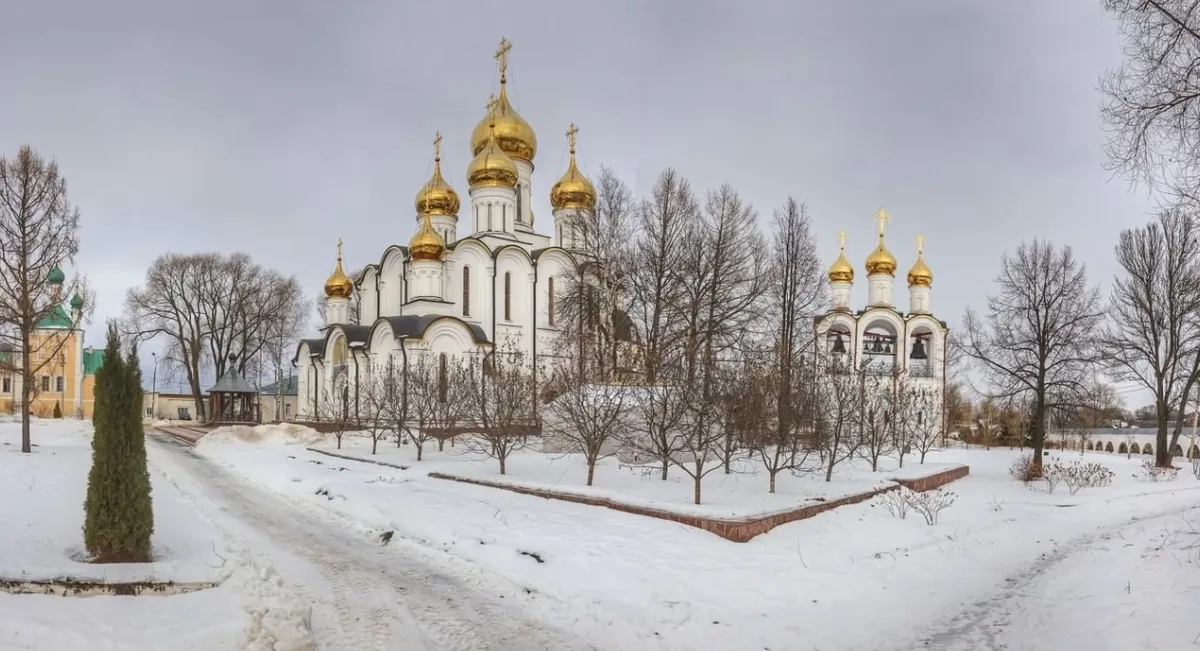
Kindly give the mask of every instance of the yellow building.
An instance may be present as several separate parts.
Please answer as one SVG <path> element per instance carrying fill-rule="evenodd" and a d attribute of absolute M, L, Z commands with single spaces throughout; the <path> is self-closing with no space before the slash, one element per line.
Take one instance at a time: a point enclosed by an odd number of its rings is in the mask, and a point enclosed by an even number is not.
<path fill-rule="evenodd" d="M 30 414 L 40 417 L 52 417 L 57 404 L 65 417 L 92 418 L 95 372 L 102 365 L 103 351 L 85 347 L 82 315 L 83 299 L 78 295 L 74 295 L 67 306 L 57 305 L 51 314 L 41 320 L 31 337 L 31 365 L 34 369 L 34 384 L 30 406 Z M 22 358 L 19 350 L 0 351 L 0 356 L 6 357 L 15 371 L 6 373 L 0 371 L 0 413 L 18 413 L 22 394 L 20 366 Z M 57 301 L 65 276 L 56 266 L 46 279 L 52 286 Z"/>

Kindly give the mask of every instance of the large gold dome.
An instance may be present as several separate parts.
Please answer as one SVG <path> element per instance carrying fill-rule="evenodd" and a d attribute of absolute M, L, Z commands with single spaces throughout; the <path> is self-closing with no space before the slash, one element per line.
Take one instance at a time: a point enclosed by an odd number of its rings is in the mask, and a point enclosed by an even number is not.
<path fill-rule="evenodd" d="M 923 236 L 918 236 L 917 240 L 918 244 L 918 256 L 916 261 L 907 273 L 908 286 L 916 286 L 931 287 L 933 276 L 932 272 L 923 259 L 923 244 L 924 240 Z"/>
<path fill-rule="evenodd" d="M 339 238 L 338 245 L 338 253 L 335 269 L 324 284 L 324 292 L 328 298 L 349 299 L 353 293 L 353 282 L 345 273 L 342 266 L 342 242 Z"/>
<path fill-rule="evenodd" d="M 491 112 L 480 121 L 472 132 L 471 140 L 472 154 L 477 156 L 492 136 L 491 120 L 495 121 L 494 130 L 495 138 L 501 150 L 513 159 L 526 161 L 532 164 L 537 151 L 537 139 L 532 127 L 518 114 L 509 101 L 506 88 L 507 54 L 512 45 L 506 39 L 502 39 L 500 47 L 495 56 L 500 66 L 500 88 L 499 97 L 494 114 Z"/>
<path fill-rule="evenodd" d="M 839 256 L 830 267 L 828 271 L 828 278 L 830 282 L 844 282 L 853 283 L 855 273 L 853 267 L 849 262 L 845 255 L 845 232 L 839 233 Z"/>
<path fill-rule="evenodd" d="M 881 233 L 879 237 L 879 242 L 877 246 L 866 259 L 866 267 L 868 275 L 881 274 L 894 275 L 897 264 L 896 258 L 892 254 L 886 247 L 884 243 L 884 237 Z"/>
<path fill-rule="evenodd" d="M 595 207 L 596 197 L 594 186 L 577 168 L 575 153 L 575 137 L 579 129 L 572 123 L 567 132 L 570 150 L 570 158 L 567 170 L 561 178 L 552 186 L 550 196 L 552 208 L 556 210 L 563 209 L 577 209 L 590 210 Z"/>
<path fill-rule="evenodd" d="M 467 178 L 471 187 L 489 186 L 514 188 L 518 181 L 518 171 L 514 162 L 499 146 L 495 137 L 489 137 L 484 146 L 477 152 L 467 168 Z M 490 114 L 494 114 L 497 102 L 493 99 L 488 102 L 491 109 Z"/>
<path fill-rule="evenodd" d="M 429 214 L 425 212 L 421 225 L 409 243 L 409 255 L 413 261 L 441 261 L 444 257 L 446 248 L 444 239 L 433 229 Z"/>
<path fill-rule="evenodd" d="M 442 215 L 457 216 L 460 206 L 460 199 L 455 190 L 445 181 L 440 168 L 440 146 L 441 138 L 440 133 L 435 136 L 435 155 L 434 159 L 435 167 L 431 178 L 424 184 L 415 197 L 415 207 L 418 217 L 424 215 Z"/>

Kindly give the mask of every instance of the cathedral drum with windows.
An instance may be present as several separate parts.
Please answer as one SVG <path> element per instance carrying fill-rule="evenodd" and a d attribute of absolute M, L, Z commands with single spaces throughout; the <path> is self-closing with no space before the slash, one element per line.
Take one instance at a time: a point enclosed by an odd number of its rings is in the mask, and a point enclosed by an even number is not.
<path fill-rule="evenodd" d="M 816 319 L 818 355 L 825 363 L 858 370 L 870 376 L 893 378 L 893 383 L 904 382 L 917 389 L 928 389 L 939 414 L 944 397 L 948 326 L 931 313 L 930 296 L 933 275 L 924 258 L 924 238 L 918 235 L 916 260 L 908 272 L 909 304 L 907 312 L 899 310 L 892 301 L 897 261 L 885 244 L 886 225 L 891 216 L 881 208 L 874 217 L 878 223 L 877 244 L 866 259 L 868 295 L 866 308 L 855 311 L 851 309 L 851 292 L 856 272 L 845 255 L 845 233 L 840 233 L 840 254 L 828 270 L 831 304 L 830 311 Z"/>
<path fill-rule="evenodd" d="M 495 57 L 499 63 L 499 94 L 488 100 L 487 113 L 471 133 L 471 159 L 466 168 L 469 202 L 466 206 L 443 174 L 440 133 L 434 139 L 432 176 L 415 194 L 415 232 L 407 246 L 393 245 L 353 280 L 343 271 L 340 241 L 336 266 L 326 283 L 326 325 L 321 336 L 300 341 L 293 362 L 299 373 L 298 417 L 321 420 L 322 401 L 330 394 L 341 397 L 353 410 L 354 393 L 371 369 L 410 364 L 420 355 L 452 356 L 516 350 L 542 370 L 555 361 L 559 328 L 556 322 L 556 295 L 584 245 L 578 224 L 596 203 L 594 187 L 580 171 L 575 160 L 576 126 L 568 128 L 569 161 L 565 173 L 550 190 L 554 237 L 537 232 L 531 207 L 532 177 L 538 145 L 534 131 L 511 105 L 507 87 L 508 41 L 503 39 Z"/>

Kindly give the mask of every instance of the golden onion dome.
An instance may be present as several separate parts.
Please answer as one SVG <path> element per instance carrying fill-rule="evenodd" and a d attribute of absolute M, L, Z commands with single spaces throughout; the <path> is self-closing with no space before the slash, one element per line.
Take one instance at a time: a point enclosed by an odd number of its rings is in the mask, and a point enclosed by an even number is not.
<path fill-rule="evenodd" d="M 435 166 L 432 176 L 417 193 L 415 200 L 416 215 L 442 215 L 457 216 L 460 206 L 459 196 L 443 177 L 440 167 L 440 149 L 441 137 L 439 132 L 434 139 L 435 152 L 434 161 Z"/>
<path fill-rule="evenodd" d="M 498 145 L 496 138 L 491 137 L 477 153 L 467 167 L 467 178 L 471 187 L 489 186 L 515 188 L 518 181 L 518 173 L 515 163 Z M 496 101 L 494 97 L 489 99 L 489 113 L 494 115 Z"/>
<path fill-rule="evenodd" d="M 352 296 L 354 287 L 352 280 L 345 273 L 342 266 L 342 241 L 339 237 L 338 246 L 338 253 L 335 269 L 324 284 L 324 292 L 328 298 L 333 298 L 348 299 Z"/>
<path fill-rule="evenodd" d="M 446 247 L 444 239 L 433 229 L 429 214 L 425 212 L 422 224 L 409 242 L 409 253 L 412 260 L 417 261 L 440 261 L 444 258 Z"/>
<path fill-rule="evenodd" d="M 830 267 L 828 271 L 828 277 L 830 282 L 841 282 L 852 283 L 854 279 L 854 268 L 849 262 L 845 255 L 845 241 L 846 235 L 844 231 L 839 234 L 839 256 Z"/>
<path fill-rule="evenodd" d="M 868 275 L 881 274 L 894 275 L 897 265 L 896 259 L 886 247 L 884 241 L 886 222 L 890 220 L 891 216 L 886 210 L 882 208 L 876 212 L 874 219 L 878 222 L 879 242 L 877 246 L 866 259 L 866 267 Z"/>
<path fill-rule="evenodd" d="M 918 256 L 916 261 L 908 272 L 907 276 L 908 286 L 916 286 L 931 287 L 933 276 L 932 272 L 923 259 L 923 249 L 924 237 L 919 234 L 917 238 L 918 248 Z"/>
<path fill-rule="evenodd" d="M 562 177 L 551 188 L 550 197 L 552 208 L 556 210 L 563 209 L 577 209 L 590 210 L 594 208 L 596 200 L 595 188 L 588 179 L 578 169 L 575 155 L 576 135 L 579 129 L 573 122 L 567 132 L 570 156 L 568 168 Z"/>
<path fill-rule="evenodd" d="M 499 63 L 500 71 L 500 90 L 494 116 L 491 111 L 473 130 L 471 138 L 472 154 L 477 156 L 492 137 L 492 121 L 494 117 L 494 136 L 500 148 L 511 158 L 532 163 L 537 151 L 537 139 L 532 127 L 519 115 L 509 102 L 506 88 L 507 54 L 512 45 L 506 39 L 502 39 L 500 47 L 495 56 Z"/>

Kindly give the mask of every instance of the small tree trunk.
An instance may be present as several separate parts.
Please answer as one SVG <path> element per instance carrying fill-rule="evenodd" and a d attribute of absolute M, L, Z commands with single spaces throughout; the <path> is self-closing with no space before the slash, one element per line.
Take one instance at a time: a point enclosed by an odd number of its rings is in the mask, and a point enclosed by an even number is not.
<path fill-rule="evenodd" d="M 438 450 L 439 452 L 443 452 L 446 439 L 443 437 L 438 439 Z"/>
<path fill-rule="evenodd" d="M 340 450 L 342 446 L 342 441 L 343 433 L 340 432 L 336 434 L 336 439 L 337 449 Z"/>
<path fill-rule="evenodd" d="M 587 460 L 588 466 L 587 481 L 586 486 L 592 486 L 593 484 L 595 471 L 596 459 L 593 457 L 589 457 Z"/>
<path fill-rule="evenodd" d="M 700 472 L 697 472 L 694 478 L 694 503 L 697 505 L 701 504 L 701 499 L 702 477 Z"/>
<path fill-rule="evenodd" d="M 423 458 L 423 439 L 414 439 L 413 442 L 416 448 L 417 452 L 416 460 L 420 462 Z"/>
<path fill-rule="evenodd" d="M 371 454 L 373 455 L 377 454 L 378 437 L 374 435 L 372 437 L 373 441 Z"/>
<path fill-rule="evenodd" d="M 774 494 L 776 491 L 776 478 L 777 470 L 769 470 L 769 493 Z"/>
<path fill-rule="evenodd" d="M 825 482 L 831 482 L 832 473 L 836 460 L 836 452 L 837 448 L 836 445 L 830 455 L 826 470 L 825 477 Z"/>
<path fill-rule="evenodd" d="M 920 452 L 920 465 L 923 465 L 925 462 L 926 452 L 923 448 Z"/>
<path fill-rule="evenodd" d="M 498 454 L 498 458 L 500 466 L 500 474 L 505 476 L 506 472 L 506 454 Z"/>
<path fill-rule="evenodd" d="M 661 480 L 665 482 L 668 478 L 669 459 L 665 457 L 661 461 L 662 465 L 661 472 Z"/>

